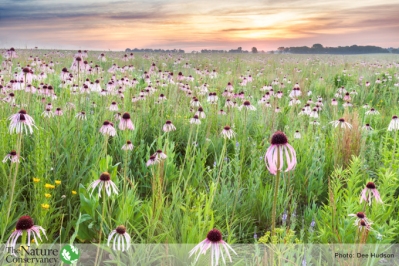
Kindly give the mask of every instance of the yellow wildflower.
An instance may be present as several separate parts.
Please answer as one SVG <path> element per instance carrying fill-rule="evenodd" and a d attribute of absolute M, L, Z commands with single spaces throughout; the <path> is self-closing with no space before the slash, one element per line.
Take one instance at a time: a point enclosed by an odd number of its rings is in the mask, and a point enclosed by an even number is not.
<path fill-rule="evenodd" d="M 41 206 L 42 208 L 47 210 L 48 208 L 49 210 L 50 206 L 49 204 L 41 204 Z"/>
<path fill-rule="evenodd" d="M 72 189 L 72 194 L 75 195 L 77 194 L 77 192 L 73 190 Z"/>
<path fill-rule="evenodd" d="M 55 185 L 52 185 L 47 183 L 46 185 L 45 183 L 45 188 L 52 189 L 56 188 L 55 187 Z"/>
<path fill-rule="evenodd" d="M 61 183 L 61 181 L 59 180 L 55 180 L 55 184 L 58 185 L 62 184 Z"/>
<path fill-rule="evenodd" d="M 41 181 L 40 180 L 39 178 L 35 178 L 34 176 L 33 181 L 33 182 L 37 183 Z"/>
<path fill-rule="evenodd" d="M 47 193 L 44 194 L 46 198 L 50 198 L 51 196 L 51 194 Z"/>

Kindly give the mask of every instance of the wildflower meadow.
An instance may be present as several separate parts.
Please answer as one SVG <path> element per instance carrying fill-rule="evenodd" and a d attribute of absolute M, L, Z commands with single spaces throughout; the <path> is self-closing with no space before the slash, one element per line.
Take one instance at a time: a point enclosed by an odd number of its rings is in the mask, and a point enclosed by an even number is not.
<path fill-rule="evenodd" d="M 393 244 L 399 242 L 399 184 L 398 180 L 399 164 L 399 56 L 391 54 L 349 55 L 233 54 L 136 53 L 88 51 L 66 51 L 7 48 L 0 55 L 0 157 L 0 240 L 8 247 L 63 243 L 80 244 L 103 244 L 114 256 L 108 257 L 109 265 L 130 265 L 110 263 L 131 253 L 135 244 L 192 244 L 191 248 L 176 253 L 188 258 L 181 265 L 206 265 L 200 262 L 205 253 L 210 256 L 209 265 L 239 263 L 237 244 L 254 245 L 254 252 L 268 245 L 335 244 Z M 100 245 L 86 265 L 98 264 L 104 259 Z M 293 265 L 318 265 L 317 261 L 297 256 Z M 129 259 L 139 261 L 144 259 L 144 255 Z"/>

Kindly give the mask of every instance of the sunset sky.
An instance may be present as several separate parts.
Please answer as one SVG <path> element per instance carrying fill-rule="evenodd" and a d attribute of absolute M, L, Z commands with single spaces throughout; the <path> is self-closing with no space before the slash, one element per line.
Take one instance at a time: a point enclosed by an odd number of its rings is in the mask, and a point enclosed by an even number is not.
<path fill-rule="evenodd" d="M 273 50 L 280 46 L 310 46 L 315 43 L 320 43 L 326 46 L 367 45 L 375 45 L 383 47 L 399 47 L 399 0 L 323 0 L 319 1 L 301 0 L 249 0 L 245 1 L 239 0 L 220 1 L 210 0 L 194 1 L 172 0 L 145 0 L 121 1 L 99 0 L 95 1 L 79 0 L 60 1 L 52 0 L 0 0 L 0 48 L 8 48 L 12 46 L 18 48 L 32 47 L 61 49 L 120 50 L 127 48 L 144 48 L 183 49 L 187 52 L 202 49 L 235 49 L 240 46 L 249 51 L 254 45 L 260 50 Z"/>

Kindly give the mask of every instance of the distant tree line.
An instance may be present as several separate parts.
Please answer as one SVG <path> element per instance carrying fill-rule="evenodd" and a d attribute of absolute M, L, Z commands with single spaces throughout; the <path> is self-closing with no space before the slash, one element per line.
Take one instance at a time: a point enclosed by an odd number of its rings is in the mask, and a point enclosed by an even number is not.
<path fill-rule="evenodd" d="M 185 53 L 185 51 L 181 49 L 171 49 L 173 50 L 166 49 L 168 50 L 160 49 L 150 49 L 144 48 L 146 49 L 139 49 L 137 48 L 131 49 L 128 48 L 124 51 L 129 53 L 132 52 L 146 52 L 150 53 L 152 52 L 169 53 Z"/>
<path fill-rule="evenodd" d="M 391 48 L 387 49 L 376 46 L 360 46 L 356 45 L 348 46 L 328 47 L 324 47 L 320 44 L 315 44 L 311 47 L 304 46 L 298 47 L 279 47 L 275 53 L 280 53 L 303 54 L 357 54 L 380 53 L 399 53 L 399 49 L 395 49 Z"/>
<path fill-rule="evenodd" d="M 227 51 L 228 50 L 217 50 L 203 49 L 202 48 L 201 53 L 250 53 L 250 51 L 244 50 L 243 51 L 242 47 L 238 47 L 237 49 L 231 49 Z M 258 51 L 256 47 L 252 47 L 251 52 L 254 53 L 258 53 Z M 264 52 L 263 50 L 262 52 Z"/>

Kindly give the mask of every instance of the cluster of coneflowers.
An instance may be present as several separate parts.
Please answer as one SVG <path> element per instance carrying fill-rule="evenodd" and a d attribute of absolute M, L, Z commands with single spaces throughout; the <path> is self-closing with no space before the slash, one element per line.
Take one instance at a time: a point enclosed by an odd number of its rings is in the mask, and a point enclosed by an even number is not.
<path fill-rule="evenodd" d="M 372 200 L 374 199 L 376 203 L 382 204 L 383 202 L 374 182 L 371 181 L 367 183 L 365 187 L 362 191 L 360 197 L 360 205 L 364 200 L 365 204 L 371 205 L 372 204 Z M 362 212 L 358 212 L 355 214 L 349 214 L 349 216 L 355 217 L 354 225 L 359 228 L 359 232 L 363 230 L 368 231 L 372 230 L 371 226 L 373 223 L 366 216 L 365 212 L 363 210 Z"/>
<path fill-rule="evenodd" d="M 90 94 L 96 94 L 106 98 L 114 97 L 122 100 L 128 91 L 138 87 L 141 77 L 147 86 L 131 98 L 133 104 L 154 99 L 153 95 L 159 95 L 153 104 L 161 104 L 168 100 L 164 93 L 159 93 L 163 87 L 173 86 L 190 100 L 189 107 L 193 115 L 186 123 L 198 125 L 207 118 L 206 106 L 216 110 L 219 115 L 231 114 L 233 109 L 241 110 L 244 116 L 251 111 L 257 111 L 249 88 L 263 70 L 256 76 L 251 75 L 250 71 L 238 78 L 239 91 L 234 89 L 233 82 L 229 82 L 222 93 L 208 90 L 213 86 L 206 83 L 206 78 L 217 79 L 219 75 L 216 69 L 196 67 L 187 63 L 183 65 L 184 70 L 175 74 L 171 71 L 164 71 L 159 68 L 166 68 L 166 64 L 158 65 L 152 63 L 148 71 L 144 71 L 139 77 L 132 74 L 136 68 L 133 64 L 134 54 L 126 54 L 119 58 L 120 62 L 128 62 L 129 65 L 119 66 L 116 62 L 106 71 L 113 76 L 107 81 L 101 76 L 104 72 L 100 62 L 106 62 L 108 57 L 103 53 L 98 56 L 99 64 L 89 61 L 87 51 L 78 51 L 73 57 L 73 61 L 69 69 L 63 68 L 59 74 L 62 89 L 69 88 L 72 95 L 82 95 L 87 98 Z M 6 82 L 1 78 L 0 92 L 6 95 L 3 101 L 16 107 L 14 92 L 19 91 L 31 94 L 40 95 L 45 106 L 42 116 L 46 118 L 63 115 L 63 109 L 72 110 L 77 107 L 71 101 L 64 107 L 58 107 L 54 111 L 52 103 L 48 101 L 57 99 L 53 86 L 44 82 L 55 72 L 52 60 L 49 64 L 37 57 L 31 57 L 29 66 L 19 66 L 19 70 Z M 259 89 L 264 94 L 257 104 L 263 111 L 272 108 L 276 114 L 282 112 L 285 96 L 289 98 L 288 106 L 293 107 L 305 103 L 297 114 L 309 116 L 311 125 L 320 125 L 320 116 L 325 105 L 323 97 L 317 96 L 316 100 L 311 99 L 305 100 L 305 95 L 312 96 L 311 90 L 305 93 L 298 83 L 292 86 L 289 78 L 285 76 L 282 80 L 275 78 L 270 84 L 266 84 Z M 294 169 L 297 162 L 296 153 L 283 132 L 277 131 L 271 138 L 271 144 L 264 157 L 267 168 L 271 174 L 276 176 L 274 198 L 277 200 L 280 174 Z M 217 265 L 221 256 L 224 263 L 223 251 L 231 259 L 229 250 L 235 253 L 229 245 L 222 240 L 222 233 L 216 229 L 212 229 L 204 240 L 190 252 L 190 256 L 198 252 L 197 258 L 211 248 L 213 262 Z M 135 130 L 129 112 L 119 113 L 118 100 L 114 100 L 109 106 L 101 106 L 114 114 L 115 121 L 105 120 L 99 130 L 102 135 L 109 137 L 116 137 L 119 130 Z M 9 133 L 32 134 L 36 126 L 34 120 L 22 108 L 19 112 L 9 117 L 10 122 Z M 6 244 L 15 246 L 17 239 L 25 232 L 30 236 L 40 238 L 40 230 L 45 233 L 42 227 L 34 225 L 30 216 L 23 216 L 17 222 L 15 230 Z M 103 195 L 111 196 L 119 192 L 109 173 L 103 172 L 98 180 L 91 182 L 92 195 L 97 190 L 99 198 Z M 108 245 L 113 241 L 113 249 L 124 251 L 130 247 L 131 239 L 125 227 L 121 224 L 108 237 Z M 359 95 L 355 90 L 348 91 L 342 85 L 337 90 L 331 102 L 333 109 L 339 104 L 348 109 L 354 106 L 353 100 Z M 362 193 L 361 200 L 371 204 L 372 195 L 377 202 L 382 202 L 374 183 L 369 182 Z M 147 166 L 155 165 L 168 157 L 161 149 L 152 154 L 147 162 Z M 12 48 L 2 53 L 6 59 L 1 65 L 7 69 L 13 66 L 11 59 L 17 58 L 16 50 Z M 11 150 L 2 161 L 18 164 L 21 158 L 18 150 Z M 358 212 L 355 224 L 370 229 L 371 223 L 363 212 Z M 227 140 L 233 138 L 238 134 L 227 124 L 219 135 Z M 330 122 L 333 126 L 343 128 L 353 128 L 343 117 Z M 388 126 L 388 131 L 399 131 L 399 121 L 395 115 Z M 178 130 L 168 119 L 161 129 L 166 133 Z M 90 112 L 80 111 L 75 115 L 76 119 L 86 120 Z M 380 112 L 367 106 L 365 114 L 369 116 L 377 116 Z M 121 150 L 133 150 L 134 145 L 127 139 Z M 272 231 L 275 226 L 276 202 L 273 202 L 273 211 Z M 294 139 L 302 138 L 300 132 L 296 130 Z M 173 65 L 179 65 L 184 59 L 178 58 Z M 387 81 L 376 79 L 375 86 Z M 371 124 L 366 124 L 365 129 L 372 130 Z M 371 84 L 368 80 L 363 85 L 368 88 Z M 195 76 L 189 75 L 191 69 L 195 70 Z M 223 109 L 216 108 L 224 102 Z M 325 82 L 321 76 L 318 81 Z M 294 69 L 298 74 L 301 69 Z M 198 81 L 198 87 L 193 81 Z M 230 69 L 226 74 L 231 75 Z"/>

